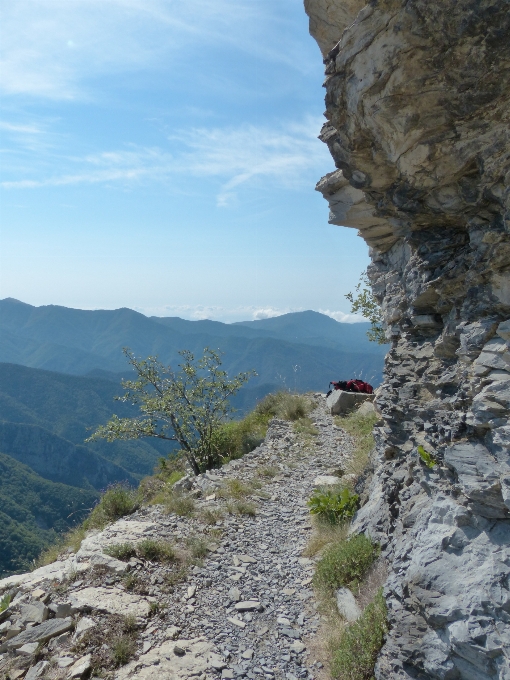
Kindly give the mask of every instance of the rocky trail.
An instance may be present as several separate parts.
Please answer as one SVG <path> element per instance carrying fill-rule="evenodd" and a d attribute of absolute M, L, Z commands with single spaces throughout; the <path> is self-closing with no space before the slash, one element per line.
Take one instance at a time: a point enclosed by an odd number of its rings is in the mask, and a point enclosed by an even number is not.
<path fill-rule="evenodd" d="M 169 515 L 162 506 L 147 506 L 107 527 L 104 531 L 89 533 L 78 552 L 48 566 L 0 581 L 0 597 L 9 592 L 14 596 L 10 607 L 0 615 L 0 678 L 36 680 L 107 676 L 116 679 L 210 678 L 291 679 L 316 677 L 321 666 L 309 651 L 320 622 L 311 582 L 315 562 L 302 555 L 312 527 L 306 504 L 319 477 L 346 467 L 352 448 L 351 438 L 333 423 L 333 417 L 326 412 L 324 399 L 317 396 L 317 406 L 311 416 L 318 435 L 296 435 L 290 422 L 273 419 L 264 442 L 250 454 L 215 471 L 193 479 L 187 494 L 196 500 L 192 516 Z M 112 557 L 112 545 L 139 544 L 149 538 L 169 542 L 181 558 L 165 562 L 132 557 L 126 562 Z M 182 555 L 188 555 L 187 569 L 183 565 Z M 122 644 L 130 650 L 122 658 Z M 230 488 L 233 498 L 222 492 Z"/>

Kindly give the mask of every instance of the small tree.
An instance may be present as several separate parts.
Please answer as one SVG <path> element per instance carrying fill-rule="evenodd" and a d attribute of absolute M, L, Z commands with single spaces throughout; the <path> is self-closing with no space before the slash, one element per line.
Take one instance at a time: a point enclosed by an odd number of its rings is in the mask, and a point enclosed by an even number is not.
<path fill-rule="evenodd" d="M 108 441 L 137 439 L 143 437 L 154 437 L 179 443 L 195 475 L 217 466 L 221 461 L 214 440 L 214 433 L 233 411 L 228 401 L 255 372 L 240 373 L 231 380 L 221 366 L 221 353 L 207 348 L 202 357 L 197 360 L 191 351 L 185 350 L 179 352 L 183 359 L 179 372 L 175 373 L 170 366 L 164 366 L 154 356 L 139 361 L 128 348 L 122 351 L 137 373 L 137 379 L 121 381 L 126 394 L 116 399 L 139 406 L 141 415 L 130 418 L 120 418 L 114 415 L 106 425 L 100 426 L 87 441 L 103 438 Z"/>
<path fill-rule="evenodd" d="M 370 284 L 366 271 L 361 276 L 359 281 L 355 289 L 356 296 L 351 292 L 344 296 L 351 302 L 351 313 L 359 313 L 371 323 L 371 327 L 367 332 L 367 336 L 370 341 L 380 344 L 385 344 L 389 341 L 386 338 L 384 329 L 382 325 L 383 320 L 380 306 L 379 305 L 371 290 Z"/>

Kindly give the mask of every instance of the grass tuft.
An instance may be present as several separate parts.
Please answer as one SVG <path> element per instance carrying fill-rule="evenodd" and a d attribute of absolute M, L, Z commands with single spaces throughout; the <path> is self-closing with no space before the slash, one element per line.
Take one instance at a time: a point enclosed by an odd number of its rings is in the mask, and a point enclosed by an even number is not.
<path fill-rule="evenodd" d="M 226 504 L 227 510 L 230 514 L 253 516 L 252 517 L 256 516 L 257 506 L 253 503 L 249 502 L 245 500 L 238 500 L 233 502 L 231 501 Z"/>
<path fill-rule="evenodd" d="M 136 511 L 140 506 L 139 496 L 137 491 L 124 484 L 114 484 L 107 489 L 103 494 L 99 502 L 88 517 L 83 524 L 84 529 L 89 529 L 93 528 L 102 529 L 108 524 L 114 522 L 124 516 L 129 515 Z"/>
<path fill-rule="evenodd" d="M 369 455 L 375 444 L 372 432 L 373 428 L 379 417 L 375 414 L 362 415 L 357 412 L 354 412 L 346 416 L 337 416 L 334 418 L 336 425 L 340 427 L 353 437 L 354 441 L 354 447 L 352 459 L 347 466 L 347 472 L 354 474 L 358 477 L 366 468 L 369 461 Z"/>
<path fill-rule="evenodd" d="M 200 513 L 200 517 L 204 523 L 210 525 L 214 525 L 224 517 L 224 513 L 218 509 L 214 509 L 206 508 Z"/>
<path fill-rule="evenodd" d="M 117 636 L 112 640 L 111 647 L 111 659 L 112 663 L 116 668 L 127 664 L 136 652 L 136 644 L 130 634 L 122 634 Z"/>
<path fill-rule="evenodd" d="M 330 592 L 345 586 L 353 590 L 357 589 L 361 581 L 379 554 L 379 547 L 371 541 L 371 539 L 363 534 L 359 534 L 330 545 L 319 560 L 314 577 L 314 583 L 319 589 Z"/>
<path fill-rule="evenodd" d="M 136 552 L 137 556 L 149 561 L 166 562 L 171 562 L 177 559 L 175 548 L 171 544 L 165 541 L 147 538 L 138 543 L 136 547 Z"/>
<path fill-rule="evenodd" d="M 186 539 L 186 543 L 190 551 L 193 558 L 198 559 L 204 558 L 209 552 L 209 544 L 206 538 L 198 535 L 194 535 L 190 536 Z"/>
<path fill-rule="evenodd" d="M 136 547 L 133 543 L 125 542 L 126 543 L 113 544 L 104 548 L 103 552 L 108 555 L 122 561 L 127 561 L 132 557 L 136 555 Z"/>
<path fill-rule="evenodd" d="M 371 680 L 373 676 L 375 663 L 380 650 L 383 644 L 387 630 L 387 611 L 381 588 L 378 592 L 372 603 L 367 606 L 358 620 L 344 628 L 338 640 L 332 644 L 332 664 L 331 671 L 332 677 L 341 680 Z"/>

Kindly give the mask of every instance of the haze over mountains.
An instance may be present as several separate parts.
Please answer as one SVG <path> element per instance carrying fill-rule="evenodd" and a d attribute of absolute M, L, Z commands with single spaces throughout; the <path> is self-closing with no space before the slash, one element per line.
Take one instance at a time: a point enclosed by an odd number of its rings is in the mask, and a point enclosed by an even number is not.
<path fill-rule="evenodd" d="M 37 307 L 10 298 L 0 301 L 0 526 L 0 541 L 6 548 L 0 558 L 0 574 L 26 568 L 28 562 L 63 529 L 80 517 L 79 508 L 89 508 L 104 487 L 119 480 L 134 484 L 143 476 L 151 473 L 159 458 L 169 452 L 168 443 L 153 441 L 83 443 L 92 430 L 115 413 L 121 416 L 135 413 L 132 406 L 114 400 L 122 391 L 119 380 L 131 373 L 121 349 L 128 346 L 137 356 L 157 355 L 161 362 L 176 366 L 179 362 L 178 350 L 188 349 L 200 356 L 205 346 L 224 351 L 224 368 L 231 374 L 253 369 L 258 373 L 237 396 L 234 405 L 242 412 L 251 408 L 263 395 L 278 389 L 325 390 L 330 380 L 360 376 L 376 385 L 380 382 L 385 348 L 369 342 L 365 334 L 369 324 L 346 324 L 314 311 L 298 312 L 263 320 L 227 324 L 208 320 L 189 321 L 174 317 L 148 317 L 129 309 L 87 311 L 52 305 Z"/>

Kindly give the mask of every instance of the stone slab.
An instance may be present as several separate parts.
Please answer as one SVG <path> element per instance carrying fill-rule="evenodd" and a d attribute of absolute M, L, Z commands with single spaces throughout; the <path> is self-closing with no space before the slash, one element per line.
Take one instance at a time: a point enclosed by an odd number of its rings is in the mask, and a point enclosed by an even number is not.
<path fill-rule="evenodd" d="M 196 639 L 186 640 L 167 641 L 142 655 L 136 660 L 131 662 L 115 672 L 114 680 L 170 680 L 198 675 L 205 673 L 211 668 L 210 659 L 212 655 L 212 645 L 201 637 Z M 182 656 L 175 655 L 174 650 L 175 645 L 184 649 L 186 653 Z"/>
<path fill-rule="evenodd" d="M 123 615 L 133 614 L 137 616 L 147 616 L 150 610 L 149 603 L 146 599 L 136 595 L 128 593 L 117 588 L 109 589 L 101 587 L 96 588 L 92 587 L 88 587 L 77 591 L 72 594 L 71 599 L 72 606 L 80 611 L 91 610 Z"/>
<path fill-rule="evenodd" d="M 68 631 L 72 629 L 74 623 L 71 618 L 65 619 L 51 619 L 44 622 L 37 626 L 28 629 L 6 642 L 7 650 L 14 650 L 19 648 L 28 643 L 39 642 L 45 642 L 50 639 Z"/>

